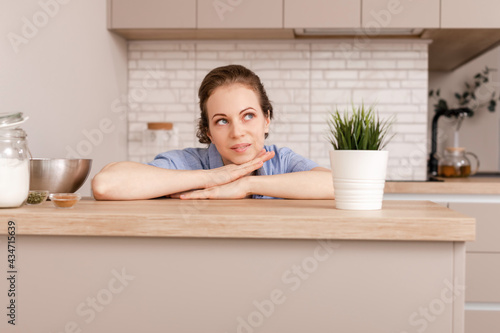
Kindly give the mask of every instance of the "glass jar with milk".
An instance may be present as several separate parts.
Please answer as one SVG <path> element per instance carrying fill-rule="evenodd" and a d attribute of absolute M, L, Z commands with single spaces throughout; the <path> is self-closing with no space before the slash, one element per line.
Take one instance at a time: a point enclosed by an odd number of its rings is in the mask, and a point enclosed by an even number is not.
<path fill-rule="evenodd" d="M 13 114 L 0 114 L 0 208 L 8 208 L 19 207 L 23 205 L 27 198 L 29 191 L 30 173 L 29 169 L 30 161 L 30 154 L 27 143 L 25 131 L 17 126 L 27 120 L 27 117 L 23 117 L 22 113 L 15 113 Z"/>

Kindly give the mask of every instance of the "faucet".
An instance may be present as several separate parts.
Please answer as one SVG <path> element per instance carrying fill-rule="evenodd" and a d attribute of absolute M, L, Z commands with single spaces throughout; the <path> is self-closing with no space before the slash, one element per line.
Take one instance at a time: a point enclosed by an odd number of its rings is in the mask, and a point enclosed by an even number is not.
<path fill-rule="evenodd" d="M 470 108 L 464 107 L 462 108 L 453 109 L 441 108 L 436 108 L 436 112 L 432 120 L 431 146 L 431 150 L 430 155 L 428 162 L 428 175 L 429 179 L 436 177 L 438 174 L 438 160 L 436 156 L 437 152 L 437 127 L 439 118 L 444 115 L 449 118 L 453 116 L 457 118 L 467 116 L 472 116 L 473 112 Z"/>

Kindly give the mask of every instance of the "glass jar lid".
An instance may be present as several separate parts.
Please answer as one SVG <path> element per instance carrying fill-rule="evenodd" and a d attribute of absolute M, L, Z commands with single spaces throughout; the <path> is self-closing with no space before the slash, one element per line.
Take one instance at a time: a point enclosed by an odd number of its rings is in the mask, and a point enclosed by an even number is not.
<path fill-rule="evenodd" d="M 23 112 L 19 112 L 15 113 L 0 113 L 0 129 L 13 127 L 21 124 L 25 122 L 28 118 L 28 117 L 23 116 Z"/>
<path fill-rule="evenodd" d="M 172 130 L 173 128 L 173 123 L 169 122 L 148 122 L 147 125 L 148 130 Z"/>
<path fill-rule="evenodd" d="M 0 139 L 8 139 L 6 140 L 13 139 L 23 139 L 27 137 L 26 133 L 23 129 L 19 128 L 0 128 Z"/>

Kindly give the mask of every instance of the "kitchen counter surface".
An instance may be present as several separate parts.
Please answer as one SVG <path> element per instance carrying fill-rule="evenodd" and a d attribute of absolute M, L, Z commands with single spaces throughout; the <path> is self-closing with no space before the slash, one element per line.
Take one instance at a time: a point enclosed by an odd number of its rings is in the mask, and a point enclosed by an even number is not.
<path fill-rule="evenodd" d="M 93 236 L 184 237 L 223 238 L 304 239 L 384 240 L 439 241 L 467 241 L 475 239 L 475 219 L 428 201 L 384 201 L 382 211 L 347 211 L 335 209 L 335 200 L 216 200 L 198 201 L 167 199 L 132 201 L 96 201 L 87 199 L 81 201 L 72 209 L 56 209 L 51 202 L 46 202 L 42 205 L 0 210 L 0 214 L 4 223 L 7 219 L 16 221 L 18 235 Z M 8 228 L 0 228 L 0 234 L 5 235 Z"/>
<path fill-rule="evenodd" d="M 493 195 L 500 194 L 500 178 L 486 177 L 470 177 L 466 178 L 437 178 L 445 181 L 441 182 L 435 181 L 430 182 L 394 181 L 396 182 L 387 181 L 385 187 L 385 193 L 401 193 L 424 194 L 486 194 Z"/>

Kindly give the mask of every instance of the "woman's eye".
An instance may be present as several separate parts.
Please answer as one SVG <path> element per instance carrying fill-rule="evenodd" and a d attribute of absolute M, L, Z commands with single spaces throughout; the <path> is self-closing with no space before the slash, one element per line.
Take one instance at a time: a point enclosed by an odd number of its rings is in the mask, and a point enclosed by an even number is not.
<path fill-rule="evenodd" d="M 252 113 L 249 113 L 245 115 L 244 118 L 245 120 L 249 120 L 255 117 L 256 116 Z"/>
<path fill-rule="evenodd" d="M 227 124 L 227 120 L 225 119 L 220 119 L 216 121 L 216 124 L 220 125 L 224 125 Z"/>

